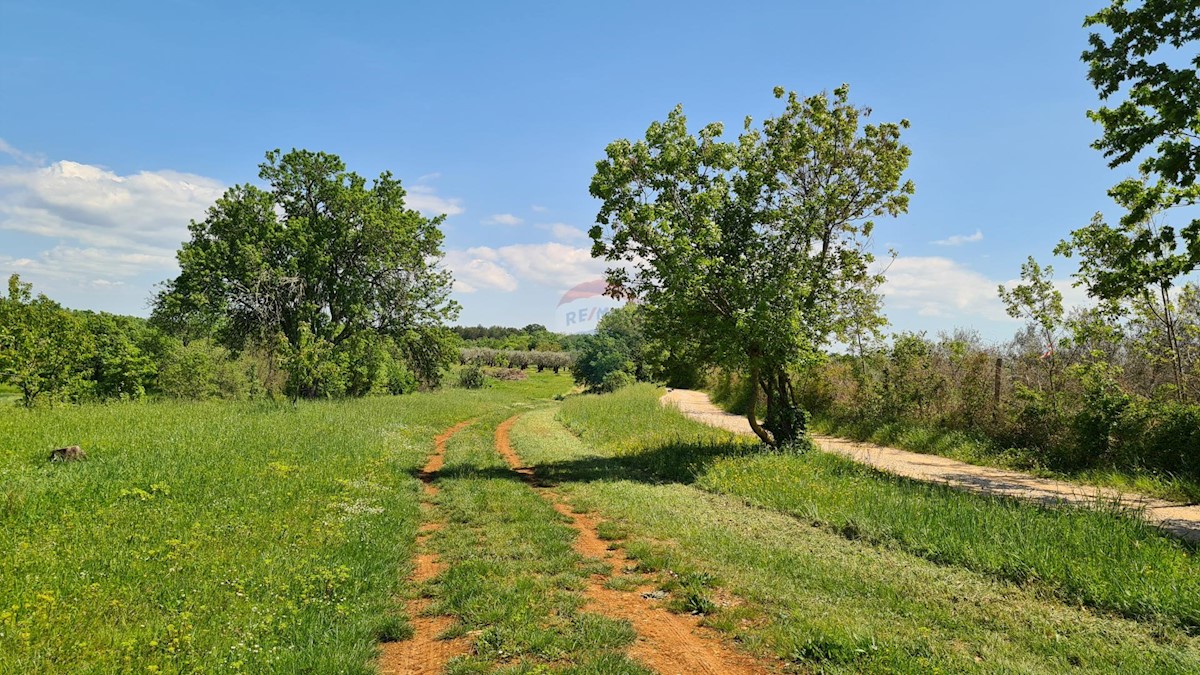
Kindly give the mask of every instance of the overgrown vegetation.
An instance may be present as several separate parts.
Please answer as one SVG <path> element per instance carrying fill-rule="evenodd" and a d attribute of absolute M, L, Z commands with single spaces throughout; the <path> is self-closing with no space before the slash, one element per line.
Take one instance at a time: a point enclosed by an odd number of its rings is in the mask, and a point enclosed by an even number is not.
<path fill-rule="evenodd" d="M 1162 353 L 1167 338 L 1136 313 L 1102 320 L 1090 309 L 1054 326 L 1054 341 L 1047 346 L 1042 331 L 1033 324 L 1004 346 L 985 345 L 976 334 L 962 331 L 932 339 L 923 334 L 895 335 L 890 345 L 879 345 L 852 355 L 837 355 L 797 380 L 801 398 L 830 428 L 854 435 L 904 435 L 903 429 L 922 429 L 931 443 L 958 435 L 958 445 L 973 445 L 974 461 L 991 461 L 1022 469 L 1044 469 L 1071 475 L 1092 475 L 1114 471 L 1167 486 L 1200 485 L 1200 401 L 1195 390 L 1196 356 L 1200 354 L 1200 316 L 1195 287 L 1187 286 L 1175 314 L 1179 330 L 1171 340 L 1179 344 L 1183 362 L 1182 389 L 1176 384 L 1178 373 L 1174 360 Z M 735 379 L 726 378 L 718 390 L 725 403 L 735 405 L 746 395 Z M 930 444 L 918 442 L 904 446 L 919 451 L 932 451 Z M 1200 493 L 1190 487 L 1177 496 L 1193 499 Z"/>
<path fill-rule="evenodd" d="M 659 391 L 643 385 L 602 397 L 570 397 L 557 414 L 576 437 L 554 431 L 550 413 L 533 413 L 514 430 L 519 452 L 578 506 L 598 510 L 646 572 L 664 571 L 687 582 L 675 592 L 714 603 L 705 623 L 729 632 L 750 648 L 767 651 L 801 668 L 833 672 L 1057 672 L 1065 668 L 1093 672 L 1190 672 L 1200 666 L 1200 644 L 1195 637 L 1197 572 L 1193 549 L 1132 518 L 1099 510 L 1053 509 L 893 478 L 822 453 L 765 452 L 657 406 Z"/>

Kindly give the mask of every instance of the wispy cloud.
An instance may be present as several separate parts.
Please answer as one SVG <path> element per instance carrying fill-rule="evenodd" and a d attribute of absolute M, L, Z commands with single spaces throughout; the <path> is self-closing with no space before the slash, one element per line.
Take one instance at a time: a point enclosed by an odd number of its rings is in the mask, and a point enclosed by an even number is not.
<path fill-rule="evenodd" d="M 974 243 L 983 240 L 984 236 L 981 230 L 977 229 L 972 235 L 953 235 L 947 238 L 930 242 L 936 245 L 945 246 L 958 246 L 969 243 Z"/>
<path fill-rule="evenodd" d="M 545 213 L 549 211 L 547 207 L 540 205 L 531 205 L 531 210 L 536 213 Z"/>
<path fill-rule="evenodd" d="M 444 265 L 451 270 L 454 276 L 454 290 L 463 293 L 472 293 L 482 290 L 492 289 L 506 292 L 516 290 L 519 284 L 516 278 L 498 262 L 498 256 L 495 250 L 487 247 L 476 247 L 463 250 L 448 250 L 444 259 Z"/>
<path fill-rule="evenodd" d="M 481 224 L 488 225 L 499 225 L 514 226 L 519 225 L 524 222 L 521 218 L 509 213 L 502 213 L 500 214 L 494 214 L 484 219 Z"/>
<path fill-rule="evenodd" d="M 13 146 L 0 137 L 0 153 L 8 156 L 20 162 L 37 165 L 41 165 L 45 163 L 45 158 L 41 156 L 24 152 Z"/>
<path fill-rule="evenodd" d="M 589 239 L 588 234 L 582 229 L 563 223 L 549 223 L 538 225 L 538 227 L 549 231 L 556 240 L 564 242 L 581 241 L 585 241 Z"/>
<path fill-rule="evenodd" d="M 445 215 L 450 216 L 461 214 L 466 210 L 462 205 L 462 200 L 457 198 L 447 198 L 438 195 L 432 186 L 419 184 L 407 187 L 406 206 L 416 210 L 427 216 Z"/>
<path fill-rule="evenodd" d="M 591 257 L 589 249 L 555 242 L 536 244 L 521 244 L 498 247 L 477 247 L 448 251 L 444 261 L 456 278 L 455 290 L 470 293 L 487 289 L 511 292 L 524 283 L 551 289 L 565 289 L 584 281 L 602 276 L 606 266 L 605 262 Z"/>
<path fill-rule="evenodd" d="M 886 280 L 881 289 L 888 311 L 911 311 L 922 317 L 957 318 L 968 316 L 991 320 L 1006 321 L 1008 317 L 997 293 L 998 283 L 950 258 L 931 256 L 927 257 L 901 257 L 891 262 L 886 274 Z"/>

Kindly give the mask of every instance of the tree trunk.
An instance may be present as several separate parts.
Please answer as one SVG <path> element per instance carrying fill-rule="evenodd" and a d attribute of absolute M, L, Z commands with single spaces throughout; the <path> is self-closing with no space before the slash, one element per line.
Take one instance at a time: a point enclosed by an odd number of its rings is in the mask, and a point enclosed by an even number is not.
<path fill-rule="evenodd" d="M 747 410 L 747 419 L 751 428 L 764 444 L 770 445 L 774 445 L 773 439 L 768 433 L 759 423 L 757 417 L 757 397 L 759 385 L 757 368 L 753 368 L 751 374 L 752 391 L 751 392 Z"/>
<path fill-rule="evenodd" d="M 1176 387 L 1176 398 L 1182 403 L 1185 399 L 1183 384 L 1183 373 L 1181 351 L 1175 328 L 1176 321 L 1171 312 L 1169 288 L 1164 284 L 1159 286 L 1163 305 L 1163 320 L 1165 327 L 1172 358 L 1172 369 Z"/>
<path fill-rule="evenodd" d="M 778 367 L 764 378 L 762 384 L 768 400 L 768 415 L 764 426 L 770 433 L 776 446 L 786 445 L 801 439 L 806 432 L 806 415 L 796 404 L 794 394 L 788 374 L 784 368 Z"/>

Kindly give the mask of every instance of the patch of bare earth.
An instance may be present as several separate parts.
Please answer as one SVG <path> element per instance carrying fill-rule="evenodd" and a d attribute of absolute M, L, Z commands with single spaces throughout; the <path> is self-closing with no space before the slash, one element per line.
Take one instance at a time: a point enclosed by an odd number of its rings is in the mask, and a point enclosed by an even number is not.
<path fill-rule="evenodd" d="M 432 616 L 425 614 L 431 601 L 425 598 L 415 598 L 406 602 L 406 611 L 413 629 L 413 636 L 407 640 L 383 643 L 377 665 L 379 672 L 385 675 L 431 675 L 443 672 L 448 662 L 453 658 L 468 652 L 470 645 L 468 638 L 443 639 L 439 638 L 454 624 L 454 618 L 446 616 Z M 417 531 L 418 551 L 410 580 L 415 586 L 431 580 L 444 570 L 445 566 L 430 549 L 427 541 L 430 534 L 441 529 L 442 523 L 427 519 Z M 446 444 L 451 437 L 475 420 L 467 420 L 451 427 L 434 438 L 434 452 L 418 475 L 422 482 L 422 489 L 427 498 L 434 496 L 438 491 L 434 481 L 444 464 Z"/>
<path fill-rule="evenodd" d="M 610 617 L 629 621 L 638 637 L 629 651 L 630 656 L 660 674 L 714 674 L 729 675 L 773 672 L 770 668 L 747 655 L 736 651 L 724 642 L 716 631 L 701 626 L 698 617 L 673 613 L 643 595 L 650 587 L 627 591 L 604 588 L 609 575 L 593 574 L 584 592 L 588 602 L 584 609 Z M 512 469 L 523 477 L 561 514 L 567 518 L 577 533 L 575 548 L 581 555 L 608 563 L 615 570 L 622 570 L 632 566 L 632 562 L 620 551 L 611 549 L 597 534 L 597 521 L 589 515 L 576 513 L 552 490 L 536 483 L 534 471 L 523 463 L 512 447 L 510 440 L 510 430 L 521 415 L 517 415 L 500 424 L 496 431 L 495 444 L 498 451 Z"/>
<path fill-rule="evenodd" d="M 874 444 L 815 434 L 811 437 L 820 450 L 837 454 L 886 472 L 922 481 L 940 483 L 971 492 L 1006 496 L 1048 504 L 1068 503 L 1086 506 L 1117 504 L 1138 514 L 1150 523 L 1185 540 L 1200 541 L 1200 505 L 1175 503 L 1138 494 L 1038 477 L 1014 471 L 975 465 L 935 455 L 917 453 Z M 705 392 L 675 389 L 662 396 L 661 403 L 675 407 L 687 416 L 706 424 L 741 434 L 753 434 L 745 417 L 726 412 L 713 404 Z"/>

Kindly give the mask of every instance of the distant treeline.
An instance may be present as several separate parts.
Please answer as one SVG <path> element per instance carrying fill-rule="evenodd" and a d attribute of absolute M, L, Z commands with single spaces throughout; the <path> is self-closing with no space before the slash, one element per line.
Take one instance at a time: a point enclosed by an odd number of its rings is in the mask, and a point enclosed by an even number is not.
<path fill-rule="evenodd" d="M 564 334 L 552 332 L 542 324 L 530 324 L 522 328 L 498 326 L 455 326 L 449 329 L 464 341 L 473 346 L 512 351 L 576 351 L 584 340 L 584 336 Z"/>
<path fill-rule="evenodd" d="M 361 395 L 374 392 L 399 394 L 438 384 L 444 364 L 437 358 L 422 360 L 422 354 L 413 352 L 430 349 L 427 342 L 414 341 L 411 346 L 387 336 L 367 334 L 316 357 L 312 349 L 286 350 L 249 345 L 235 352 L 209 337 L 180 337 L 143 318 L 68 309 L 43 295 L 34 295 L 31 287 L 15 275 L 9 279 L 7 295 L 0 295 L 0 382 L 16 389 L 26 407 L 42 403 L 141 399 L 144 395 L 191 399 L 231 399 L 295 395 L 298 383 L 319 384 L 318 395 Z"/>

